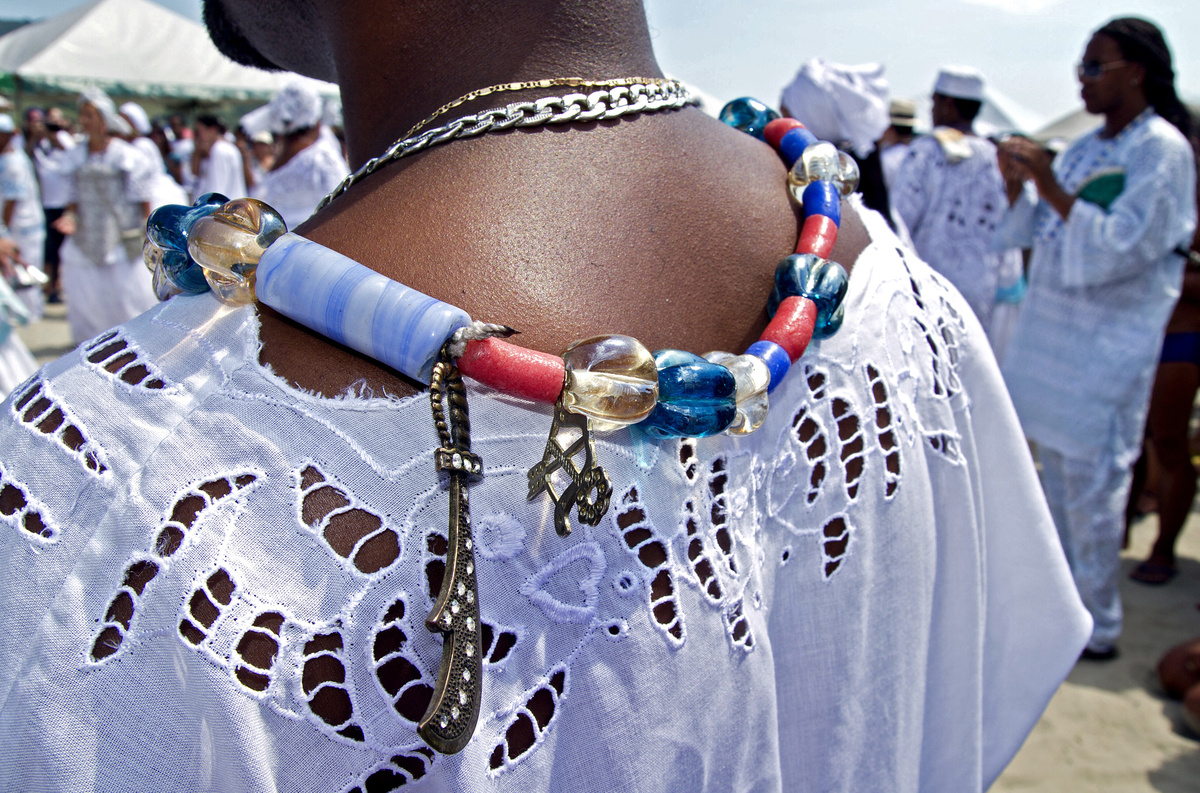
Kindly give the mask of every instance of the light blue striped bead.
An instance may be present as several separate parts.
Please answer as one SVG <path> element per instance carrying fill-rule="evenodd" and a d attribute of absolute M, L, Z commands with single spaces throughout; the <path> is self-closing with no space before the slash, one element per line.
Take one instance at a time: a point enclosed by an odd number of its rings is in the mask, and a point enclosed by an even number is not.
<path fill-rule="evenodd" d="M 747 348 L 745 354 L 756 356 L 765 362 L 770 372 L 770 383 L 768 387 L 768 393 L 772 392 L 782 381 L 790 369 L 791 361 L 787 351 L 775 342 L 764 340 L 759 340 Z"/>
<path fill-rule="evenodd" d="M 280 237 L 263 253 L 257 268 L 256 295 L 259 300 L 300 324 L 387 365 L 420 382 L 428 385 L 438 352 L 454 331 L 472 321 L 464 311 L 395 282 L 343 255 L 290 232 Z"/>
<path fill-rule="evenodd" d="M 796 127 L 784 134 L 780 140 L 778 149 L 786 164 L 790 169 L 808 146 L 820 142 L 810 130 L 800 127 Z"/>

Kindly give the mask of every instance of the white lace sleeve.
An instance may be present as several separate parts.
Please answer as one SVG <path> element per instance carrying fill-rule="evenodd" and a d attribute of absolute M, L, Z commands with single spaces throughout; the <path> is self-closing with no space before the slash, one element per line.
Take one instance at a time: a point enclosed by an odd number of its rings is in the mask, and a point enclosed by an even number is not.
<path fill-rule="evenodd" d="M 1107 211 L 1092 203 L 1076 199 L 1065 224 L 1062 263 L 1062 281 L 1067 286 L 1095 286 L 1131 278 L 1190 238 L 1196 224 L 1195 171 L 1192 153 L 1186 142 L 1163 123 L 1148 128 L 1142 141 L 1130 147 L 1124 160 L 1125 188 Z"/>

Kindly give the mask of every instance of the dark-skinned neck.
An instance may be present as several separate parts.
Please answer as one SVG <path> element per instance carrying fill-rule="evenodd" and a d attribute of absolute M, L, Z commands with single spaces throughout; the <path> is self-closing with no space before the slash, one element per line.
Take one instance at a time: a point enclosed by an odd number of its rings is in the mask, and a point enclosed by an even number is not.
<path fill-rule="evenodd" d="M 1109 138 L 1114 137 L 1150 106 L 1146 99 L 1143 91 L 1131 91 L 1123 97 L 1120 105 L 1106 112 L 1104 126 L 1100 137 Z"/>
<path fill-rule="evenodd" d="M 382 168 L 299 228 L 299 232 L 421 292 L 457 305 L 477 319 L 507 324 L 523 331 L 515 342 L 557 354 L 573 341 L 604 333 L 632 334 L 649 348 L 676 347 L 702 353 L 716 349 L 740 351 L 757 338 L 767 320 L 764 309 L 776 264 L 795 249 L 799 220 L 785 190 L 786 169 L 772 149 L 690 107 L 606 122 L 515 130 L 442 145 Z M 346 11 L 329 34 L 335 45 L 347 135 L 354 165 L 378 154 L 434 109 L 470 91 L 502 82 L 566 76 L 601 78 L 659 75 L 640 3 L 571 0 L 490 6 L 486 13 L 456 4 L 405 3 L 388 12 L 378 3 L 353 1 L 325 6 Z M 412 392 L 395 374 L 263 310 L 263 358 L 289 381 L 329 394 L 363 379 L 377 391 Z M 857 215 L 847 210 L 834 257 L 849 268 L 866 241 Z M 509 93 L 451 111 L 448 117 L 514 101 Z M 571 90 L 541 89 L 532 96 L 559 95 Z"/>

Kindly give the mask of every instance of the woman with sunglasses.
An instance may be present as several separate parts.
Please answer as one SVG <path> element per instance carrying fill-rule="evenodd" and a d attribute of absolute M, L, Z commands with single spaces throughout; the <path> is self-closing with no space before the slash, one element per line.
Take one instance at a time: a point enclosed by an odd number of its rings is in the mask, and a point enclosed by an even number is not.
<path fill-rule="evenodd" d="M 999 230 L 999 244 L 1032 247 L 1028 290 L 1003 370 L 1024 429 L 1039 455 L 1045 492 L 1082 599 L 1094 618 L 1094 633 L 1082 657 L 1100 660 L 1115 657 L 1122 616 L 1117 579 L 1132 465 L 1139 455 L 1149 399 L 1165 325 L 1179 296 L 1184 260 L 1175 250 L 1190 241 L 1196 220 L 1195 181 L 1191 120 L 1176 95 L 1170 52 L 1159 28 L 1140 18 L 1119 18 L 1095 31 L 1076 70 L 1087 111 L 1105 116 L 1103 127 L 1078 139 L 1057 160 L 1030 140 L 1012 139 L 1001 146 L 999 160 L 1011 205 Z"/>

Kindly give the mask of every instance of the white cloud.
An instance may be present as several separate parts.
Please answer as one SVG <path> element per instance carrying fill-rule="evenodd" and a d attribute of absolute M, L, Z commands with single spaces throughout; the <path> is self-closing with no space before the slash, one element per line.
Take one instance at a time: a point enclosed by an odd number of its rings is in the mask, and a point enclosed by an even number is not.
<path fill-rule="evenodd" d="M 1032 15 L 1040 13 L 1060 4 L 1063 0 L 962 0 L 966 3 L 996 8 L 1009 13 L 1021 15 Z"/>

